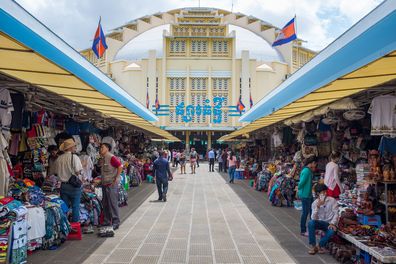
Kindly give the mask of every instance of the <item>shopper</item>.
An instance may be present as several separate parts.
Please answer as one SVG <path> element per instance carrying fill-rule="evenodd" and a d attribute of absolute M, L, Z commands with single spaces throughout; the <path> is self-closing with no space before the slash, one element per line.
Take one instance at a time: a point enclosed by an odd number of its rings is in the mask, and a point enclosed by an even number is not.
<path fill-rule="evenodd" d="M 229 179 L 229 183 L 234 183 L 234 179 L 236 167 L 237 159 L 234 152 L 232 151 L 231 151 L 228 158 L 228 169 Z"/>
<path fill-rule="evenodd" d="M 50 145 L 48 148 L 49 157 L 48 158 L 48 165 L 47 176 L 51 176 L 56 174 L 56 170 L 55 163 L 58 157 L 58 149 L 56 145 Z"/>
<path fill-rule="evenodd" d="M 186 156 L 183 150 L 181 150 L 180 153 L 180 157 L 179 161 L 181 169 L 181 174 L 186 174 Z"/>
<path fill-rule="evenodd" d="M 223 168 L 224 172 L 227 172 L 228 168 L 227 164 L 228 160 L 228 155 L 227 150 L 223 150 L 222 154 Z"/>
<path fill-rule="evenodd" d="M 172 158 L 173 162 L 172 167 L 176 167 L 177 155 L 177 153 L 175 149 L 173 149 L 172 154 Z"/>
<path fill-rule="evenodd" d="M 191 148 L 190 157 L 191 174 L 195 174 L 196 173 L 196 169 L 198 157 L 197 151 L 196 153 L 195 148 Z"/>
<path fill-rule="evenodd" d="M 209 166 L 209 172 L 214 172 L 215 155 L 215 150 L 214 152 L 213 148 L 208 152 Z"/>
<path fill-rule="evenodd" d="M 217 157 L 217 159 L 219 167 L 219 172 L 223 172 L 223 152 L 225 151 L 221 152 L 223 151 L 219 151 Z M 225 167 L 224 170 L 225 172 Z"/>
<path fill-rule="evenodd" d="M 154 174 L 156 178 L 156 182 L 157 186 L 158 194 L 159 195 L 158 200 L 159 201 L 163 200 L 165 202 L 167 201 L 168 181 L 168 180 L 172 180 L 172 174 L 170 170 L 170 166 L 169 163 L 166 158 L 166 154 L 165 153 L 161 153 L 159 159 L 155 160 L 153 168 Z"/>
<path fill-rule="evenodd" d="M 152 174 L 152 162 L 150 158 L 147 158 L 143 166 L 143 178 L 142 180 L 144 181 L 148 178 L 146 177 Z"/>
<path fill-rule="evenodd" d="M 312 184 L 313 172 L 316 167 L 317 163 L 316 157 L 309 157 L 304 161 L 305 166 L 300 174 L 300 180 L 298 186 L 298 196 L 302 202 L 302 212 L 300 224 L 300 231 L 302 236 L 308 236 L 306 229 L 306 223 L 307 219 L 311 212 L 312 196 Z"/>
<path fill-rule="evenodd" d="M 339 175 L 339 168 L 338 163 L 340 160 L 341 156 L 340 152 L 333 152 L 330 156 L 330 161 L 326 166 L 324 181 L 324 183 L 327 187 L 327 195 L 332 197 L 338 199 L 340 194 L 343 193 L 343 189 L 341 183 Z"/>
<path fill-rule="evenodd" d="M 119 159 L 111 153 L 111 145 L 106 143 L 102 143 L 100 147 L 100 154 L 103 159 L 101 168 L 102 182 L 103 203 L 104 221 L 103 226 L 110 227 L 110 233 L 112 228 L 115 230 L 119 228 L 120 222 L 118 202 L 118 197 L 120 177 L 123 167 Z"/>
<path fill-rule="evenodd" d="M 336 199 L 327 195 L 328 189 L 326 185 L 322 184 L 317 184 L 315 187 L 315 191 L 318 197 L 312 204 L 312 214 L 311 219 L 308 224 L 309 238 L 309 243 L 311 247 L 309 250 L 309 254 L 313 255 L 318 253 L 322 254 L 326 252 L 325 248 L 328 242 L 334 234 L 337 229 L 338 217 L 338 204 Z M 317 247 L 316 240 L 316 230 L 321 230 L 325 232 L 325 235 L 321 239 Z"/>
<path fill-rule="evenodd" d="M 72 222 L 79 222 L 80 218 L 80 212 L 81 186 L 80 187 L 72 185 L 69 180 L 71 179 L 73 175 L 80 178 L 80 182 L 82 180 L 80 175 L 83 168 L 79 157 L 75 154 L 76 148 L 76 142 L 72 139 L 66 139 L 60 146 L 59 150 L 64 153 L 58 157 L 55 162 L 55 171 L 61 182 L 61 188 L 60 192 L 61 198 L 67 205 L 67 206 L 72 208 Z"/>

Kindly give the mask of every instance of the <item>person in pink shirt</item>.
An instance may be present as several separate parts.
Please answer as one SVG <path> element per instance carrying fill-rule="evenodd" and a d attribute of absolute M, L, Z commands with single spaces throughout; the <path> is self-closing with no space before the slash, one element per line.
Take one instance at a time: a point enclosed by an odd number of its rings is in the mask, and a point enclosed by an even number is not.
<path fill-rule="evenodd" d="M 231 152 L 228 157 L 228 164 L 229 168 L 228 169 L 229 179 L 229 183 L 234 183 L 234 178 L 236 167 L 237 159 L 234 152 Z"/>

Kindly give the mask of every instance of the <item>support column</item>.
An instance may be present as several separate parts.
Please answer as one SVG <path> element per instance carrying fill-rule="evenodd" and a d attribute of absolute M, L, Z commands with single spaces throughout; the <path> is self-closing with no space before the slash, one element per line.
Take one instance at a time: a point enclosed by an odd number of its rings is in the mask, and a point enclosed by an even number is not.
<path fill-rule="evenodd" d="M 212 131 L 207 131 L 208 139 L 208 144 L 207 148 L 208 150 L 212 148 Z"/>
<path fill-rule="evenodd" d="M 185 131 L 185 136 L 186 136 L 185 140 L 186 144 L 185 144 L 186 146 L 185 147 L 188 152 L 190 149 L 190 142 L 189 144 L 190 138 L 190 131 Z"/>

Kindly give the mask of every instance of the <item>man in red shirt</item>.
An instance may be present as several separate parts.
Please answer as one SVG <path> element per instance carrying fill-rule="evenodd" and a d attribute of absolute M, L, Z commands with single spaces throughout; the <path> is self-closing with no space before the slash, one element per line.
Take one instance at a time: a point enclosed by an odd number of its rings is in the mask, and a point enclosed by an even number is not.
<path fill-rule="evenodd" d="M 118 191 L 120 179 L 120 175 L 123 169 L 122 165 L 118 158 L 114 156 L 111 152 L 111 146 L 106 143 L 102 143 L 100 149 L 100 154 L 102 157 L 101 176 L 102 174 L 102 187 L 103 197 L 102 201 L 103 205 L 104 221 L 103 226 L 105 227 L 101 231 L 99 235 L 102 236 L 114 236 L 114 230 L 118 229 L 120 224 L 119 210 L 118 203 Z"/>

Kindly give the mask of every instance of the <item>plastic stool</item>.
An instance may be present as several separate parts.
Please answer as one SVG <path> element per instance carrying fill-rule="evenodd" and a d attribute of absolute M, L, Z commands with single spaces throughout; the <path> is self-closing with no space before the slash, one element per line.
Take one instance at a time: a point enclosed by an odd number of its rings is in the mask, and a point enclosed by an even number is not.
<path fill-rule="evenodd" d="M 369 253 L 362 250 L 360 250 L 360 257 L 364 262 L 364 264 L 370 264 L 371 262 L 371 255 Z"/>
<path fill-rule="evenodd" d="M 152 183 L 153 183 L 153 176 L 147 175 L 147 182 Z"/>
<path fill-rule="evenodd" d="M 82 240 L 82 235 L 81 224 L 78 222 L 72 222 L 74 223 L 70 223 L 72 231 L 71 229 L 71 231 L 67 237 L 67 240 Z"/>

